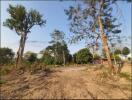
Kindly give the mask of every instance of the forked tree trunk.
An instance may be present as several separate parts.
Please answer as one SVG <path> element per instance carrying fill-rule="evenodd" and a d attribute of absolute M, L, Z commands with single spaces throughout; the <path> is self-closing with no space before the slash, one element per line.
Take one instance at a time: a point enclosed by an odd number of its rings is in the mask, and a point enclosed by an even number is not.
<path fill-rule="evenodd" d="M 99 27 L 101 34 L 101 39 L 103 46 L 103 48 L 106 54 L 107 60 L 108 58 L 108 62 L 109 68 L 111 73 L 115 73 L 115 69 L 112 63 L 111 56 L 110 58 L 110 53 L 107 41 L 107 37 L 105 33 L 104 34 L 104 29 L 102 23 L 101 17 L 99 15 L 98 17 L 98 21 Z"/>
<path fill-rule="evenodd" d="M 19 48 L 17 54 L 16 63 L 16 67 L 19 66 L 17 65 L 21 63 L 21 62 L 24 50 L 26 39 L 27 34 L 23 35 L 25 36 L 21 36 Z"/>

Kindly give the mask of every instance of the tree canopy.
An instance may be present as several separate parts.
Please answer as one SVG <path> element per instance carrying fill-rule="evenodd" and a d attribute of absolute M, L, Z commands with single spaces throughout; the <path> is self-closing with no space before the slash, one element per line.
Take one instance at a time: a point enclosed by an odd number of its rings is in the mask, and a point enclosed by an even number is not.
<path fill-rule="evenodd" d="M 89 50 L 90 49 L 85 48 L 80 50 L 74 55 L 75 57 L 75 59 L 76 63 L 81 64 L 83 64 L 92 63 L 93 57 Z"/>
<path fill-rule="evenodd" d="M 130 49 L 128 47 L 124 47 L 122 51 L 123 56 L 124 55 L 128 55 L 130 53 Z"/>
<path fill-rule="evenodd" d="M 70 57 L 72 56 L 70 56 L 68 48 L 66 44 L 62 45 L 61 43 L 57 42 L 56 44 L 52 44 L 52 45 L 47 47 L 44 52 L 43 59 L 49 60 L 48 59 L 53 63 L 54 62 L 56 64 L 62 64 L 63 62 L 63 56 L 65 57 L 65 59 L 66 63 L 70 61 Z M 64 55 L 63 54 L 63 50 L 64 51 Z M 57 50 L 56 48 L 57 46 Z M 55 55 L 56 54 L 58 55 Z"/>
<path fill-rule="evenodd" d="M 45 24 L 46 22 L 46 20 L 42 20 L 42 15 L 38 12 L 37 11 L 32 9 L 29 11 L 27 11 L 25 7 L 21 5 L 17 5 L 15 6 L 9 5 L 9 9 L 8 7 L 7 11 L 10 15 L 10 18 L 6 19 L 6 21 L 2 24 L 5 26 L 6 26 L 12 30 L 13 30 L 19 35 L 24 35 L 25 33 L 29 33 L 31 28 L 35 25 L 39 25 L 41 26 Z"/>

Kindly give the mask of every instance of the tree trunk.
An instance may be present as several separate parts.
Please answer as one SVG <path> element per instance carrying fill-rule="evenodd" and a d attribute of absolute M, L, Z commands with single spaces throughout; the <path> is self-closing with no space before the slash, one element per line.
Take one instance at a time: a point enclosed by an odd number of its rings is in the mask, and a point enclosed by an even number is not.
<path fill-rule="evenodd" d="M 20 65 L 22 58 L 25 45 L 26 39 L 27 34 L 23 35 L 25 36 L 21 36 L 19 48 L 17 53 L 16 66 L 17 67 L 19 63 Z"/>
<path fill-rule="evenodd" d="M 94 45 L 93 48 L 93 64 L 95 64 L 95 54 Z"/>
<path fill-rule="evenodd" d="M 111 73 L 115 73 L 115 70 L 113 65 L 112 62 L 110 55 L 110 53 L 107 41 L 107 37 L 105 33 L 104 32 L 104 31 L 101 18 L 102 17 L 98 16 L 98 21 L 99 27 L 101 34 L 101 39 L 103 46 L 103 48 L 106 54 L 107 60 L 108 58 L 108 63 L 110 70 Z"/>
<path fill-rule="evenodd" d="M 63 63 L 65 67 L 65 54 L 63 49 Z"/>

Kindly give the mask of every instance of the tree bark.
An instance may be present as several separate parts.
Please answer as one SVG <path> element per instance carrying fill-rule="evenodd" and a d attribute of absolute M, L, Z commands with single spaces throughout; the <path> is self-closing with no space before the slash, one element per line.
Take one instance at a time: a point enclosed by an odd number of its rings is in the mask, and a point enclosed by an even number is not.
<path fill-rule="evenodd" d="M 65 67 L 65 54 L 63 49 L 63 63 Z"/>
<path fill-rule="evenodd" d="M 20 65 L 22 58 L 25 45 L 26 39 L 27 34 L 23 35 L 25 36 L 21 36 L 19 48 L 17 53 L 16 66 L 17 67 L 19 63 Z"/>
<path fill-rule="evenodd" d="M 106 54 L 107 60 L 108 58 L 108 63 L 110 70 L 111 73 L 115 73 L 115 69 L 112 63 L 111 56 L 110 58 L 110 53 L 107 41 L 107 37 L 105 33 L 104 32 L 104 31 L 101 18 L 102 17 L 98 16 L 98 21 L 99 27 L 101 34 L 101 39 L 103 46 L 103 48 Z"/>

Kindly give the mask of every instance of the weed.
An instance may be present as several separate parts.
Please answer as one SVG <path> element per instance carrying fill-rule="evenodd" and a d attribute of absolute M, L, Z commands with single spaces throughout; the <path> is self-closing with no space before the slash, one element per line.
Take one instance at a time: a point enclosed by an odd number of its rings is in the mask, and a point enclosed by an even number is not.
<path fill-rule="evenodd" d="M 107 78 L 108 76 L 108 72 L 104 71 L 103 70 L 102 76 L 101 74 L 102 78 Z"/>
<path fill-rule="evenodd" d="M 0 84 L 2 84 L 6 83 L 4 80 L 0 80 Z"/>
<path fill-rule="evenodd" d="M 120 75 L 119 76 L 128 80 L 131 80 L 131 76 L 126 72 L 122 72 L 118 74 Z"/>

